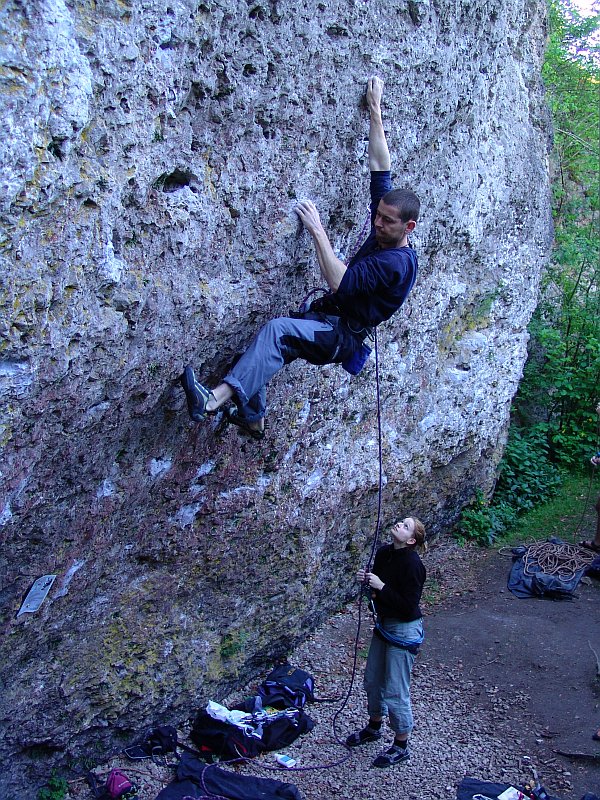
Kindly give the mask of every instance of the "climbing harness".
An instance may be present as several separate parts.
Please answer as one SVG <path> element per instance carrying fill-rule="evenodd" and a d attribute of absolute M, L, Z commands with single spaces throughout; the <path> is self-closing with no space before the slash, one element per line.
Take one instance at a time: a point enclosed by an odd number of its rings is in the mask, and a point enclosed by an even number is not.
<path fill-rule="evenodd" d="M 411 640 L 407 640 L 396 637 L 384 628 L 378 617 L 374 614 L 375 619 L 374 622 L 375 628 L 377 632 L 385 641 L 394 646 L 408 651 L 414 655 L 418 654 L 420 646 L 424 640 L 424 635 L 422 634 L 417 639 Z"/>
<path fill-rule="evenodd" d="M 299 313 L 306 313 L 310 308 L 311 302 L 311 298 L 315 296 L 317 293 L 321 293 L 322 297 L 329 293 L 328 289 L 321 287 L 313 287 L 306 295 L 301 302 L 299 308 Z"/>

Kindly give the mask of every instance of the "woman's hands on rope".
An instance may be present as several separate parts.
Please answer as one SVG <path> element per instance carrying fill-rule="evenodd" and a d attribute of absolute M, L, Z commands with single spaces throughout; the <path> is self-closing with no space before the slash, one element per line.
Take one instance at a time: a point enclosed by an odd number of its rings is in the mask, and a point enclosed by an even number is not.
<path fill-rule="evenodd" d="M 356 574 L 358 581 L 362 584 L 379 592 L 385 585 L 377 575 L 373 573 L 365 571 L 364 569 L 360 569 Z"/>

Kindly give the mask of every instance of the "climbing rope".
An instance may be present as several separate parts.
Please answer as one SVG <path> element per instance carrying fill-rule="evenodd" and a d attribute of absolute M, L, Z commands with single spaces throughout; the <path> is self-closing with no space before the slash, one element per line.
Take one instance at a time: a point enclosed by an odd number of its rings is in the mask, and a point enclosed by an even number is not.
<path fill-rule="evenodd" d="M 585 551 L 582 547 L 566 543 L 539 542 L 528 547 L 523 557 L 524 567 L 524 574 L 531 575 L 541 572 L 548 575 L 553 575 L 564 582 L 572 580 L 576 573 L 588 566 L 594 561 L 595 557 L 594 553 Z"/>
<path fill-rule="evenodd" d="M 373 541 L 368 561 L 367 571 L 369 571 L 378 545 L 381 525 L 382 494 L 383 480 L 382 434 L 381 415 L 381 405 L 377 330 L 375 327 L 374 336 L 375 366 L 378 443 L 378 499 L 375 530 Z M 347 748 L 345 742 L 338 736 L 336 727 L 338 719 L 348 702 L 352 692 L 356 676 L 358 652 L 362 622 L 362 602 L 364 590 L 362 586 L 358 596 L 358 617 L 353 652 L 353 663 L 348 690 L 342 704 L 334 716 L 332 723 L 332 729 L 335 740 Z M 349 753 L 344 760 L 350 757 Z"/>
<path fill-rule="evenodd" d="M 378 445 L 378 500 L 375 530 L 372 544 L 367 565 L 369 572 L 378 547 L 381 525 L 382 496 L 383 482 L 383 463 L 382 440 L 381 405 L 380 379 L 379 376 L 379 360 L 378 347 L 377 328 L 374 328 L 375 375 L 377 417 Z"/>
<path fill-rule="evenodd" d="M 348 751 L 343 757 L 326 763 L 307 766 L 296 766 L 289 768 L 289 772 L 302 772 L 323 770 L 336 767 L 348 761 L 353 755 L 343 739 L 337 734 L 337 727 L 338 719 L 345 708 L 352 694 L 356 676 L 362 619 L 362 590 L 358 598 L 358 617 L 355 638 L 353 648 L 353 661 L 349 685 L 341 704 L 334 715 L 332 722 L 332 731 L 335 741 Z M 378 444 L 378 502 L 374 538 L 368 562 L 369 570 L 377 548 L 381 524 L 383 473 L 381 409 L 377 329 L 375 328 L 373 335 L 374 339 Z M 346 267 L 360 248 L 371 223 L 370 207 L 361 231 L 357 237 L 351 254 L 345 261 Z M 300 306 L 300 311 L 306 311 L 310 306 L 310 300 L 317 293 L 327 294 L 329 290 L 321 287 L 313 287 L 304 298 Z M 259 768 L 269 771 L 280 771 L 280 767 L 272 767 L 262 763 Z M 240 755 L 240 760 L 250 762 L 250 759 Z"/>

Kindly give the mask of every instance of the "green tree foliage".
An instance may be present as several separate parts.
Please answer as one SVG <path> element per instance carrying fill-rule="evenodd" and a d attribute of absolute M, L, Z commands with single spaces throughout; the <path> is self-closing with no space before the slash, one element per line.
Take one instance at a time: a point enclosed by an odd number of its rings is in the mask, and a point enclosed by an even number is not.
<path fill-rule="evenodd" d="M 600 120 L 600 46 L 598 42 L 599 16 L 582 19 L 565 0 L 552 0 L 549 10 L 550 33 L 543 72 L 554 128 L 554 148 L 551 159 L 555 240 L 553 256 L 543 280 L 540 302 L 531 322 L 529 356 L 519 390 L 513 406 L 513 425 L 523 427 L 537 425 L 548 441 L 550 458 L 568 467 L 580 464 L 595 445 L 595 406 L 599 398 L 600 368 L 600 188 L 599 184 Z"/>
<path fill-rule="evenodd" d="M 554 145 L 551 162 L 555 239 L 552 259 L 543 278 L 539 305 L 529 326 L 530 339 L 528 360 L 512 410 L 511 428 L 493 500 L 488 503 L 479 490 L 471 506 L 464 510 L 458 536 L 487 544 L 520 514 L 545 500 L 558 488 L 561 468 L 580 468 L 597 447 L 597 417 L 594 409 L 600 398 L 600 138 L 600 17 L 581 18 L 568 0 L 549 0 L 549 33 L 543 75 L 554 128 Z"/>

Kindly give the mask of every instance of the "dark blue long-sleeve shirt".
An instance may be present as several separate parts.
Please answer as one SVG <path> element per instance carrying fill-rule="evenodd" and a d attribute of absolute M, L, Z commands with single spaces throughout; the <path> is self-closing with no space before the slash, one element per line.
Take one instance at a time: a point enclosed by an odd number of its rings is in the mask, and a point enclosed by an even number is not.
<path fill-rule="evenodd" d="M 401 306 L 415 282 L 418 266 L 416 252 L 410 247 L 381 249 L 376 240 L 373 224 L 380 199 L 392 188 L 390 171 L 371 172 L 371 229 L 368 237 L 350 262 L 337 290 L 334 295 L 338 307 L 342 315 L 367 327 L 372 327 L 391 317 Z"/>
<path fill-rule="evenodd" d="M 392 544 L 386 544 L 379 548 L 374 559 L 372 570 L 385 584 L 382 590 L 373 592 L 377 613 L 383 617 L 392 617 L 407 622 L 419 619 L 422 615 L 419 603 L 426 577 L 426 570 L 416 550 L 408 547 L 395 549 Z"/>

